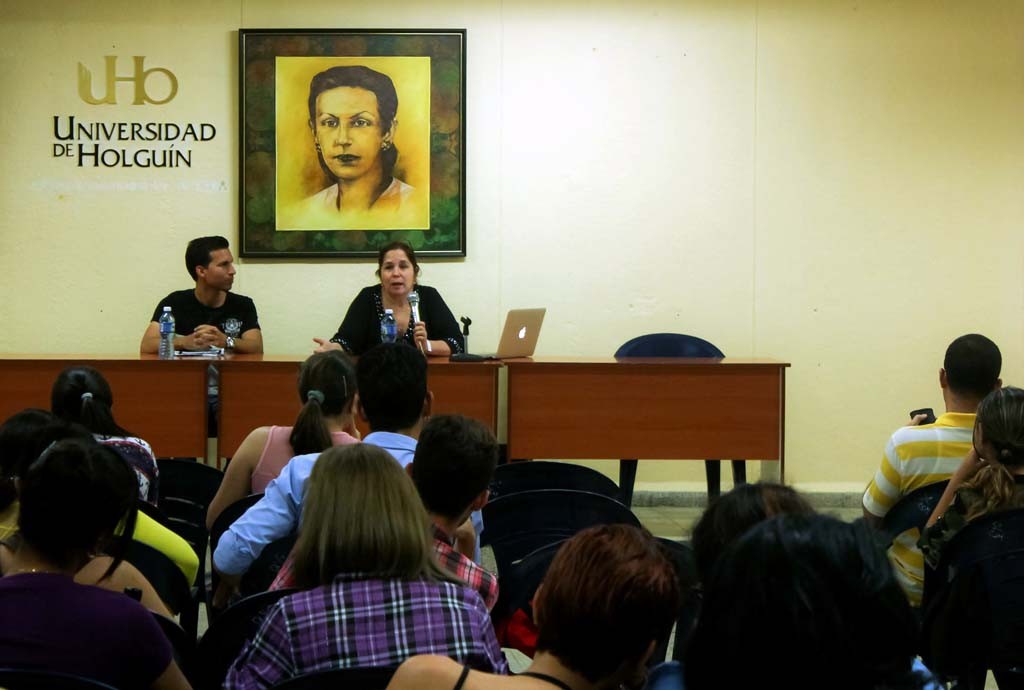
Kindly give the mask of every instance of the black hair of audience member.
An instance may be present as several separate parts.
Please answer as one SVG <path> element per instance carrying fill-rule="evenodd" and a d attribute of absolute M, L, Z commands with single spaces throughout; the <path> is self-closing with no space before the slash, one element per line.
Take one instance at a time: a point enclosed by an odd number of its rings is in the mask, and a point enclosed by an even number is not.
<path fill-rule="evenodd" d="M 954 393 L 980 400 L 988 394 L 998 385 L 1002 362 L 1000 350 L 992 340 L 980 334 L 967 334 L 957 338 L 947 347 L 943 365 L 949 387 Z"/>
<path fill-rule="evenodd" d="M 14 414 L 0 425 L 0 511 L 5 510 L 18 497 L 14 479 L 19 475 L 26 458 L 33 459 L 39 455 L 39 451 L 33 452 L 36 446 L 35 438 L 41 429 L 52 423 L 54 419 L 53 415 L 45 410 L 30 408 Z"/>
<path fill-rule="evenodd" d="M 304 361 L 300 368 L 298 376 L 298 393 L 303 406 L 294 424 L 289 441 L 295 455 L 319 452 L 332 446 L 331 434 L 325 421 L 325 416 L 338 416 L 352 404 L 356 390 L 356 377 L 352 361 L 342 351 L 329 351 L 314 354 Z M 316 391 L 322 396 L 322 400 L 316 396 Z"/>
<path fill-rule="evenodd" d="M 691 541 L 697 567 L 699 582 L 705 582 L 718 559 L 727 547 L 753 526 L 771 517 L 782 514 L 810 514 L 815 511 L 800 494 L 790 487 L 774 483 L 760 482 L 751 484 L 742 484 L 712 500 L 694 527 Z"/>
<path fill-rule="evenodd" d="M 479 421 L 459 415 L 431 416 L 421 431 L 410 472 L 421 499 L 429 512 L 450 519 L 460 518 L 476 497 L 486 490 L 493 478 L 498 459 L 498 444 L 492 432 Z"/>
<path fill-rule="evenodd" d="M 919 636 L 916 620 L 871 527 L 861 520 L 851 524 L 824 515 L 781 515 L 754 526 L 723 553 L 706 585 L 702 610 L 686 653 L 685 686 L 689 690 L 747 690 L 754 687 L 775 687 L 796 690 L 872 690 L 922 687 L 923 679 L 911 670 Z"/>
<path fill-rule="evenodd" d="M 112 411 L 113 401 L 111 388 L 101 373 L 95 367 L 68 367 L 59 374 L 51 389 L 51 411 L 58 417 L 68 422 L 80 424 L 94 434 L 125 437 L 134 435 L 116 423 Z"/>
<path fill-rule="evenodd" d="M 49 561 L 63 569 L 77 572 L 100 548 L 113 559 L 103 577 L 109 576 L 121 562 L 135 528 L 138 499 L 138 482 L 132 469 L 116 452 L 89 439 L 66 439 L 55 443 L 30 464 L 20 482 L 19 535 L 34 549 Z"/>
<path fill-rule="evenodd" d="M 206 267 L 210 264 L 212 251 L 229 248 L 229 241 L 224 236 L 206 236 L 193 239 L 187 245 L 185 256 L 186 269 L 193 280 L 197 280 L 196 266 Z"/>
<path fill-rule="evenodd" d="M 360 356 L 356 365 L 356 372 L 360 406 L 372 431 L 396 432 L 414 427 L 423 414 L 427 391 L 427 363 L 423 354 L 405 342 L 379 344 Z"/>
<path fill-rule="evenodd" d="M 647 656 L 657 640 L 667 637 L 678 611 L 679 585 L 675 570 L 660 544 L 645 530 L 626 525 L 605 525 L 585 529 L 564 543 L 556 555 L 534 599 L 535 620 L 539 631 L 536 651 L 550 653 L 566 666 L 595 683 L 611 678 L 627 669 L 642 673 Z"/>

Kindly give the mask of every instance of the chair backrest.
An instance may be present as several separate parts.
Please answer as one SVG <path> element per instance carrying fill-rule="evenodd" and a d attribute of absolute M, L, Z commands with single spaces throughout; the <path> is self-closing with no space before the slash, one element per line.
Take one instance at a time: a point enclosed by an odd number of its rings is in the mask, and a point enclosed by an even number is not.
<path fill-rule="evenodd" d="M 211 553 L 215 551 L 219 542 L 221 535 L 240 517 L 253 505 L 263 498 L 263 493 L 258 494 L 251 494 L 229 505 L 218 515 L 209 531 L 209 545 Z"/>
<path fill-rule="evenodd" d="M 259 556 L 253 563 L 242 578 L 239 587 L 239 592 L 243 597 L 267 591 L 290 554 L 297 540 L 298 534 L 297 532 L 275 541 L 265 547 Z"/>
<path fill-rule="evenodd" d="M 138 541 L 132 540 L 123 559 L 133 565 L 150 583 L 163 602 L 174 613 L 183 612 L 192 604 L 191 587 L 184 575 L 174 562 L 162 552 Z"/>
<path fill-rule="evenodd" d="M 283 589 L 262 593 L 242 599 L 229 607 L 213 621 L 198 645 L 195 684 L 197 690 L 209 689 L 213 690 L 221 687 L 228 670 L 241 651 L 246 642 L 254 636 L 262 622 L 268 608 L 284 596 L 295 593 L 296 589 Z"/>
<path fill-rule="evenodd" d="M 698 580 L 695 558 L 692 547 L 688 544 L 664 538 L 658 536 L 659 543 L 665 548 L 676 571 L 680 594 L 680 606 L 676 618 L 674 642 L 670 658 L 668 652 L 668 638 L 660 640 L 651 658 L 651 663 L 659 663 L 664 660 L 682 660 L 683 652 L 695 627 L 701 604 L 701 595 L 697 588 Z"/>
<path fill-rule="evenodd" d="M 492 547 L 499 575 L 513 563 L 540 547 L 568 538 L 584 528 L 604 524 L 628 524 L 639 527 L 641 523 L 626 506 L 606 496 L 594 493 L 561 489 L 548 489 L 511 494 L 488 502 L 483 509 L 484 530 L 481 536 L 481 545 Z"/>
<path fill-rule="evenodd" d="M 194 636 L 189 635 L 180 625 L 172 619 L 153 611 L 153 616 L 157 623 L 172 646 L 174 658 L 184 675 L 188 678 L 192 678 L 196 649 L 196 642 Z"/>
<path fill-rule="evenodd" d="M 499 598 L 492 612 L 492 617 L 496 622 L 505 619 L 519 609 L 527 609 L 538 587 L 542 581 L 555 555 L 565 540 L 560 540 L 540 547 L 508 566 L 499 578 Z"/>
<path fill-rule="evenodd" d="M 70 674 L 46 671 L 0 668 L 0 687 L 9 690 L 115 690 L 112 686 L 98 681 Z"/>
<path fill-rule="evenodd" d="M 618 348 L 614 357 L 670 357 L 693 358 L 721 358 L 725 356 L 714 344 L 695 336 L 673 333 L 656 333 L 638 336 L 628 341 Z"/>
<path fill-rule="evenodd" d="M 183 498 L 202 505 L 204 510 L 208 508 L 219 488 L 224 473 L 201 462 L 171 458 L 159 458 L 157 462 L 159 474 L 159 498 Z"/>
<path fill-rule="evenodd" d="M 923 529 L 930 516 L 948 484 L 948 479 L 915 489 L 901 499 L 888 511 L 883 519 L 883 530 L 889 545 L 899 535 L 912 528 Z"/>
<path fill-rule="evenodd" d="M 1024 680 L 1021 670 L 1024 666 L 1024 593 L 1024 508 L 991 513 L 972 520 L 946 544 L 937 568 L 933 571 L 926 568 L 924 606 L 925 618 L 926 662 L 930 662 L 936 671 L 967 680 L 983 676 L 985 669 L 992 669 L 997 676 L 1010 681 Z"/>
<path fill-rule="evenodd" d="M 594 469 L 570 463 L 537 460 L 536 461 L 508 463 L 497 467 L 491 486 L 491 501 L 512 494 L 527 491 L 547 489 L 568 489 L 601 494 L 620 501 L 620 491 L 614 481 Z"/>
<path fill-rule="evenodd" d="M 398 667 L 362 667 L 358 668 L 335 669 L 310 673 L 295 677 L 273 686 L 274 690 L 384 690 L 387 686 Z"/>
<path fill-rule="evenodd" d="M 159 505 L 164 514 L 166 522 L 163 524 L 187 541 L 197 554 L 202 562 L 205 558 L 205 554 L 208 543 L 208 531 L 205 524 L 206 514 L 206 509 L 200 504 L 187 499 L 169 497 L 160 499 Z"/>

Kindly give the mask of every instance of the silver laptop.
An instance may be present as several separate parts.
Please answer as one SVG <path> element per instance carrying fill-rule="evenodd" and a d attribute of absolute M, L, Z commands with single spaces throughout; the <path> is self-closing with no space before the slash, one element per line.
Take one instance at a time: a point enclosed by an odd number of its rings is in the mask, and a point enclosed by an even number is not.
<path fill-rule="evenodd" d="M 502 359 L 532 356 L 535 351 L 542 323 L 546 312 L 545 308 L 515 309 L 509 311 L 506 318 L 501 338 L 496 353 L 480 353 L 480 357 L 492 359 Z"/>

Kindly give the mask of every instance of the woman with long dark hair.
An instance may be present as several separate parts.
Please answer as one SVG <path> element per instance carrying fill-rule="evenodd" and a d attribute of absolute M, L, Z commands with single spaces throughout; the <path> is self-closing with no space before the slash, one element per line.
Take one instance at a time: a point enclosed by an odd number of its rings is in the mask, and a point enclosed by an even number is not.
<path fill-rule="evenodd" d="M 138 480 L 140 498 L 156 505 L 158 494 L 158 470 L 153 452 L 149 444 L 117 424 L 113 414 L 113 395 L 108 382 L 97 369 L 87 366 L 66 368 L 56 379 L 51 390 L 51 411 L 58 417 L 68 422 L 80 424 L 95 436 L 96 440 L 117 452 L 134 470 Z"/>
<path fill-rule="evenodd" d="M 356 388 L 355 372 L 351 360 L 340 350 L 313 354 L 300 367 L 298 378 L 298 392 L 302 407 L 293 426 L 264 426 L 253 430 L 241 444 L 229 463 L 220 487 L 208 510 L 207 523 L 210 527 L 224 508 L 252 493 L 262 493 L 270 481 L 277 477 L 284 465 L 294 456 L 320 452 L 333 446 L 359 443 L 359 434 L 353 417 L 353 405 Z"/>

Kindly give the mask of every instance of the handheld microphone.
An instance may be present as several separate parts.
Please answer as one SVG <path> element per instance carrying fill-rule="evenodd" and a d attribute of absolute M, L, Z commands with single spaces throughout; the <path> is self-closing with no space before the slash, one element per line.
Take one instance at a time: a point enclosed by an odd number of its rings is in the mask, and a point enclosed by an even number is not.
<path fill-rule="evenodd" d="M 408 300 L 410 305 L 412 318 L 414 323 L 420 322 L 419 307 L 420 298 L 417 291 L 412 291 L 409 295 Z M 426 351 L 430 352 L 433 350 L 428 339 L 426 342 Z"/>

